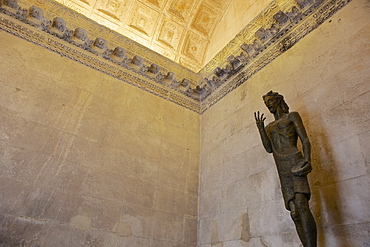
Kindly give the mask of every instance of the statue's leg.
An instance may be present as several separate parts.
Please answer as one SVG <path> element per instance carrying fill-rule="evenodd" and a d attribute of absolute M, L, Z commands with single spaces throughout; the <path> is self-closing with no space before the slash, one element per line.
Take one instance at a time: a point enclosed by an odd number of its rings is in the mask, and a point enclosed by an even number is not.
<path fill-rule="evenodd" d="M 316 247 L 317 245 L 317 230 L 315 221 L 313 216 L 310 210 L 308 202 L 306 195 L 300 193 L 296 193 L 295 196 L 294 202 L 295 206 L 295 208 L 299 216 L 302 229 L 306 243 L 307 244 L 302 244 L 306 247 Z"/>
<path fill-rule="evenodd" d="M 290 212 L 290 214 L 292 219 L 294 223 L 299 237 L 304 247 L 305 246 L 307 245 L 306 235 L 305 237 L 303 226 L 302 228 L 302 223 L 300 219 L 300 216 L 295 205 L 294 199 L 289 202 Z"/>

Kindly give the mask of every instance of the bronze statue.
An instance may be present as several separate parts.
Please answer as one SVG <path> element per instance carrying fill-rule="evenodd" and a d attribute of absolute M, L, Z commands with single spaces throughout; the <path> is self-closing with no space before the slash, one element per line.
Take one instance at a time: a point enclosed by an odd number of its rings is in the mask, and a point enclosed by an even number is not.
<path fill-rule="evenodd" d="M 294 222 L 300 239 L 304 247 L 317 247 L 317 230 L 314 218 L 309 208 L 310 191 L 307 178 L 307 174 L 312 171 L 311 164 L 311 146 L 301 119 L 299 113 L 295 112 L 289 113 L 289 108 L 285 101 L 283 96 L 276 92 L 269 91 L 263 98 L 265 104 L 269 110 L 274 116 L 275 120 L 264 127 L 265 116 L 258 111 L 254 113 L 256 122 L 262 141 L 264 147 L 268 153 L 272 153 L 276 164 L 280 180 L 281 187 L 286 209 L 290 211 L 291 216 Z M 298 137 L 302 143 L 303 154 L 297 149 L 297 143 Z"/>

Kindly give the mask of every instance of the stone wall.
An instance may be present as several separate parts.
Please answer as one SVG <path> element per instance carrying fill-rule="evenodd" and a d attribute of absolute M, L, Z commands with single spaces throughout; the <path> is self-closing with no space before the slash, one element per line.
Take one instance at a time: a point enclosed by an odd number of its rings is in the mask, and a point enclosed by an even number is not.
<path fill-rule="evenodd" d="M 189 247 L 197 244 L 199 156 L 201 160 L 201 177 L 199 203 L 198 245 L 202 247 L 274 246 L 300 246 L 289 212 L 285 210 L 275 166 L 271 156 L 264 151 L 253 118 L 253 111 L 268 112 L 260 97 L 271 89 L 282 93 L 293 111 L 300 112 L 312 143 L 314 170 L 309 176 L 312 193 L 311 205 L 319 230 L 319 246 L 369 246 L 370 217 L 368 207 L 370 203 L 369 189 L 370 135 L 369 120 L 370 56 L 370 8 L 368 0 L 353 0 L 350 4 L 262 70 L 207 111 L 202 116 L 80 64 L 4 32 L 0 32 L 0 113 L 0 168 L 0 246 L 124 246 Z M 269 113 L 266 123 L 273 120 Z"/>
<path fill-rule="evenodd" d="M 0 32 L 0 115 L 0 187 L 0 246 L 163 246 L 175 246 L 188 247 L 196 245 L 197 231 L 199 160 L 199 115 L 195 113 L 52 52 L 4 32 Z"/>
<path fill-rule="evenodd" d="M 273 118 L 264 105 L 261 97 L 271 89 L 284 95 L 291 111 L 298 111 L 302 117 L 312 145 L 314 171 L 309 175 L 312 197 L 310 204 L 319 229 L 319 246 L 327 247 L 370 246 L 370 192 L 369 164 L 370 160 L 370 112 L 369 108 L 370 90 L 370 4 L 368 0 L 354 0 L 297 44 L 247 81 L 244 85 L 233 91 L 202 115 L 201 122 L 201 180 L 200 184 L 198 245 L 202 247 L 219 246 L 227 247 L 250 246 L 256 247 L 263 246 L 278 247 L 301 246 L 288 211 L 285 210 L 276 169 L 272 156 L 263 150 L 252 112 L 261 111 L 268 115 L 266 122 L 271 122 Z"/>

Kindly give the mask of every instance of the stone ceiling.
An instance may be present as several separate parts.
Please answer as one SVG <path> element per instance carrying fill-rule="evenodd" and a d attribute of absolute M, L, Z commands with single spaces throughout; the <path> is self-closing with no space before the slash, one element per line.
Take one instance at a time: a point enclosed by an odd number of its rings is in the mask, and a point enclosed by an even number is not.
<path fill-rule="evenodd" d="M 232 0 L 57 0 L 58 2 L 95 21 L 143 45 L 192 70 L 197 72 L 204 66 L 205 54 L 207 46 L 218 23 Z"/>

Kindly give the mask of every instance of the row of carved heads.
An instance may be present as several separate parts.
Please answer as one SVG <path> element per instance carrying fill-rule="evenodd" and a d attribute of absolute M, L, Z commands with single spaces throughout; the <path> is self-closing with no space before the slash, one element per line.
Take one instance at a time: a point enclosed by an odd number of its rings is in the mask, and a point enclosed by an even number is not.
<path fill-rule="evenodd" d="M 273 17 L 272 24 L 267 28 L 262 28 L 262 27 L 255 32 L 255 38 L 252 43 L 245 43 L 241 45 L 241 51 L 239 55 L 230 55 L 227 59 L 227 61 L 223 68 L 217 67 L 210 76 L 206 77 L 200 87 L 201 93 L 201 100 L 208 96 L 212 91 L 222 85 L 226 80 L 239 71 L 261 52 L 269 46 L 275 38 L 283 34 L 281 31 L 292 23 L 297 23 L 302 14 L 301 10 L 310 7 L 316 1 L 323 1 L 321 0 L 295 0 L 300 9 L 295 6 L 293 6 L 289 12 L 278 11 Z"/>
<path fill-rule="evenodd" d="M 18 4 L 18 0 L 0 0 L 0 7 L 5 8 L 15 15 L 15 17 L 25 22 L 31 21 L 34 24 L 39 25 L 42 30 L 51 34 L 72 44 L 119 65 L 149 77 L 156 82 L 172 89 L 178 92 L 188 96 L 196 100 L 200 100 L 201 90 L 199 86 L 193 87 L 191 82 L 187 79 L 178 80 L 173 72 L 167 71 L 156 64 L 146 62 L 142 57 L 133 55 L 131 59 L 128 57 L 124 48 L 118 46 L 113 49 L 108 48 L 106 40 L 99 37 L 93 40 L 89 39 L 87 31 L 79 27 L 73 30 L 68 29 L 66 21 L 60 17 L 56 17 L 52 20 L 48 20 L 43 14 L 43 10 L 36 6 L 32 6 L 28 9 L 21 8 Z"/>

